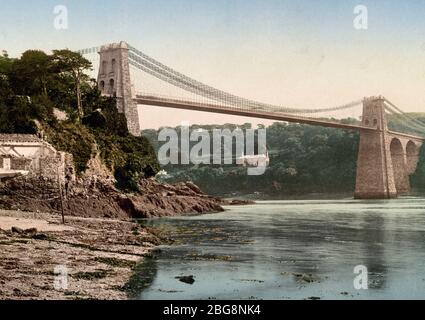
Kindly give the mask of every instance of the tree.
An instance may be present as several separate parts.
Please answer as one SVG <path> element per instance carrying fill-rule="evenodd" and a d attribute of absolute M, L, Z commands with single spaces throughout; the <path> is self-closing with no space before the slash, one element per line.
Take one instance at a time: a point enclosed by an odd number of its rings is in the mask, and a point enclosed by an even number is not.
<path fill-rule="evenodd" d="M 7 76 L 10 70 L 13 63 L 13 60 L 9 58 L 6 51 L 5 52 L 4 50 L 0 56 L 0 102 L 1 104 L 1 100 L 5 98 L 10 93 L 10 89 L 8 83 L 8 78 Z"/>
<path fill-rule="evenodd" d="M 9 72 L 12 65 L 13 60 L 9 58 L 7 51 L 5 51 L 3 50 L 1 55 L 0 56 L 0 75 L 5 75 Z"/>
<path fill-rule="evenodd" d="M 41 94 L 46 97 L 48 96 L 47 87 L 48 80 L 51 75 L 52 62 L 51 57 L 42 51 L 36 50 L 29 50 L 24 52 L 21 58 L 17 60 L 15 60 L 9 72 L 9 77 L 13 87 L 17 89 L 18 93 L 25 95 L 31 95 Z"/>
<path fill-rule="evenodd" d="M 7 104 L 3 104 L 0 100 L 0 133 L 15 133 L 32 134 L 36 133 L 36 126 L 32 118 L 32 106 L 30 102 L 24 97 L 14 97 L 7 99 Z"/>
<path fill-rule="evenodd" d="M 425 189 L 425 146 L 422 146 L 420 150 L 418 163 L 417 168 L 415 172 L 411 177 L 411 179 L 412 187 L 418 190 L 423 192 Z"/>
<path fill-rule="evenodd" d="M 84 115 L 82 103 L 81 85 L 82 81 L 88 81 L 89 78 L 84 72 L 92 69 L 92 65 L 90 61 L 84 58 L 81 54 L 68 50 L 53 50 L 53 60 L 57 67 L 59 71 L 67 75 L 71 76 L 74 82 L 74 86 L 76 97 L 78 114 L 80 120 Z"/>

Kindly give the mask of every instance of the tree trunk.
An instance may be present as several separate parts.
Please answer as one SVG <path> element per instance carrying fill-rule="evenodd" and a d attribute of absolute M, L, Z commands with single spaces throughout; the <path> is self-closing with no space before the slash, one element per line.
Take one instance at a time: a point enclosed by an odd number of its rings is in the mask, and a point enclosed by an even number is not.
<path fill-rule="evenodd" d="M 46 98 L 48 97 L 47 86 L 47 82 L 44 77 L 39 77 L 38 79 L 42 87 L 42 93 Z"/>
<path fill-rule="evenodd" d="M 80 82 L 78 78 L 76 81 L 76 87 L 77 103 L 78 113 L 80 120 L 83 116 L 83 113 L 81 97 L 81 93 Z"/>
<path fill-rule="evenodd" d="M 46 82 L 44 80 L 43 83 L 43 93 L 46 98 L 48 97 L 47 86 Z"/>

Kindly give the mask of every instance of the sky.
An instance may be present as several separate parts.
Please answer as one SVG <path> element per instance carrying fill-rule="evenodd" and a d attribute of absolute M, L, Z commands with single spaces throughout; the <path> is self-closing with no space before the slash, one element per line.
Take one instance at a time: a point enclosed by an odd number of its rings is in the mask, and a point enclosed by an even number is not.
<path fill-rule="evenodd" d="M 27 49 L 51 50 L 61 48 L 79 49 L 93 47 L 122 40 L 170 66 L 196 79 L 223 90 L 252 99 L 291 107 L 310 108 L 336 106 L 368 96 L 383 95 L 406 111 L 425 111 L 425 0 L 366 0 L 362 1 L 342 0 L 210 0 L 101 0 L 22 0 L 18 1 L 0 0 L 0 50 L 7 50 L 11 56 L 18 56 Z M 165 125 L 176 125 L 184 121 L 201 124 L 235 122 L 252 122 L 252 119 L 142 106 L 140 114 L 142 128 L 155 128 Z M 358 5 L 365 5 L 368 10 L 368 30 L 358 30 L 353 27 L 354 9 Z M 54 7 L 62 4 L 68 8 L 68 30 L 54 29 Z M 142 91 L 150 85 L 140 80 L 135 88 Z"/>

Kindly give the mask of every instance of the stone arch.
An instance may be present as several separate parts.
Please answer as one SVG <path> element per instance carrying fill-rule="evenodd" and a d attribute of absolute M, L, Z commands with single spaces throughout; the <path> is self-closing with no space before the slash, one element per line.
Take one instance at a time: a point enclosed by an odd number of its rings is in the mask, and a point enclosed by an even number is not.
<path fill-rule="evenodd" d="M 419 148 L 416 144 L 416 143 L 410 140 L 409 140 L 406 146 L 406 152 L 407 170 L 409 175 L 414 173 L 416 170 L 419 157 Z"/>
<path fill-rule="evenodd" d="M 410 189 L 408 173 L 407 171 L 406 154 L 401 141 L 397 138 L 392 138 L 390 145 L 390 149 L 392 164 L 394 175 L 395 183 L 398 194 L 408 193 Z"/>
<path fill-rule="evenodd" d="M 99 86 L 100 90 L 103 92 L 105 88 L 105 81 L 101 80 L 103 81 L 100 81 Z"/>

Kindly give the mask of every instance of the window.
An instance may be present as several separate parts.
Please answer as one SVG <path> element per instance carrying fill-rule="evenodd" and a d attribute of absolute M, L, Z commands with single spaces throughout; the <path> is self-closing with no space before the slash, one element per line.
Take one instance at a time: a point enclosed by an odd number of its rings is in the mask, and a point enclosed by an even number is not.
<path fill-rule="evenodd" d="M 109 92 L 112 96 L 114 93 L 114 79 L 110 79 L 109 84 Z"/>
<path fill-rule="evenodd" d="M 104 74 L 106 74 L 107 70 L 107 63 L 106 61 L 102 61 L 101 73 Z"/>
<path fill-rule="evenodd" d="M 114 59 L 112 59 L 111 68 L 111 72 L 114 73 L 115 73 L 116 69 L 115 70 L 116 66 L 116 60 Z"/>

